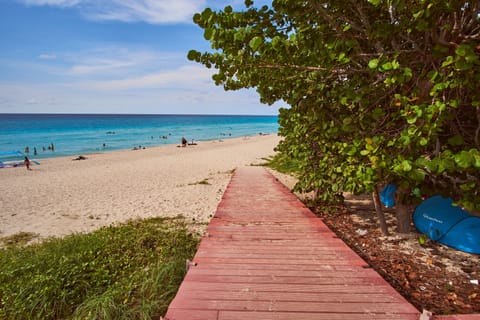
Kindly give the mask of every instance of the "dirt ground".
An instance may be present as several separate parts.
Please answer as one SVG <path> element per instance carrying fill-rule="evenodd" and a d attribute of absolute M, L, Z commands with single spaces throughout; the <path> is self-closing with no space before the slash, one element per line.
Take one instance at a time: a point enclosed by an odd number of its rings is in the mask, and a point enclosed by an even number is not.
<path fill-rule="evenodd" d="M 423 246 L 419 242 L 419 234 L 412 224 L 410 234 L 396 234 L 395 217 L 393 210 L 385 212 L 391 236 L 385 237 L 381 233 L 372 203 L 368 197 L 358 198 L 346 197 L 346 207 L 323 209 L 319 207 L 313 209 L 332 230 L 376 270 L 398 291 L 417 308 L 421 311 L 425 309 L 437 315 L 448 314 L 463 314 L 480 313 L 480 256 L 459 251 L 429 240 Z"/>

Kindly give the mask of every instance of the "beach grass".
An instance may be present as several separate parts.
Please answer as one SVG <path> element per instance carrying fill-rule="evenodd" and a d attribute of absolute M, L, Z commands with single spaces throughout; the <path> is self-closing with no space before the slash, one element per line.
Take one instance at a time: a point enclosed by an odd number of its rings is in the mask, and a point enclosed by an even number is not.
<path fill-rule="evenodd" d="M 285 154 L 281 153 L 274 154 L 274 156 L 262 159 L 266 161 L 265 166 L 269 167 L 279 172 L 286 174 L 290 174 L 294 175 L 300 172 L 300 166 L 299 162 Z"/>
<path fill-rule="evenodd" d="M 75 234 L 62 238 L 53 238 L 27 246 L 11 245 L 0 250 L 0 319 L 157 319 L 165 313 L 185 274 L 185 261 L 193 257 L 200 237 L 191 232 L 182 217 L 175 218 L 155 218 L 131 221 L 122 225 L 105 227 L 87 234 Z"/>

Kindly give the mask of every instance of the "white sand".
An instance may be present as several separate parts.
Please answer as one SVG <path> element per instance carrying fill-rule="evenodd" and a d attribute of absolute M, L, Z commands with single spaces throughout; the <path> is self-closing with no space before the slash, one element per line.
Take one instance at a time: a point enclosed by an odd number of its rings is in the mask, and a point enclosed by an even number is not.
<path fill-rule="evenodd" d="M 183 215 L 197 222 L 207 223 L 214 212 L 230 179 L 232 170 L 240 166 L 262 163 L 264 158 L 274 154 L 273 149 L 281 139 L 275 135 L 268 135 L 219 141 L 199 142 L 197 146 L 190 146 L 183 148 L 171 145 L 134 151 L 133 150 L 86 155 L 87 160 L 71 161 L 76 156 L 41 160 L 41 165 L 32 166 L 33 171 L 27 171 L 25 167 L 0 169 L 0 238 L 23 231 L 37 233 L 42 237 L 60 236 L 76 232 L 87 232 L 103 226 L 136 218 Z M 206 179 L 207 185 L 197 183 Z"/>

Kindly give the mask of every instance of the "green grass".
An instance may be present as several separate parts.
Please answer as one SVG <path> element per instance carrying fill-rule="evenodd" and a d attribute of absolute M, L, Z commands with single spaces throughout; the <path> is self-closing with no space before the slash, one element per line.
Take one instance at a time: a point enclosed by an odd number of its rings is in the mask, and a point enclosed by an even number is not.
<path fill-rule="evenodd" d="M 262 158 L 266 161 L 265 166 L 267 166 L 279 172 L 287 174 L 296 174 L 300 172 L 300 167 L 298 161 L 294 160 L 293 158 L 288 156 L 281 153 L 277 153 L 275 156 L 268 158 Z"/>
<path fill-rule="evenodd" d="M 40 243 L 27 246 L 10 246 L 0 250 L 0 319 L 157 319 L 164 314 L 185 274 L 185 261 L 194 255 L 200 237 L 191 234 L 181 218 L 154 219 L 132 221 L 120 226 L 105 227 L 89 234 L 76 234 L 60 239 L 53 238 Z"/>

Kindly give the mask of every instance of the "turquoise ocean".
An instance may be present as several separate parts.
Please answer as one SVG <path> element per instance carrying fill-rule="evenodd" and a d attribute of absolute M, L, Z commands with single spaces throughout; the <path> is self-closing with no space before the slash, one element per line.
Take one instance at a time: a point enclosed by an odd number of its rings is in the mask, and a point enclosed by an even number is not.
<path fill-rule="evenodd" d="M 6 161 L 9 153 L 16 151 L 25 152 L 26 147 L 30 158 L 37 159 L 130 149 L 137 147 L 150 147 L 168 144 L 179 144 L 184 136 L 188 141 L 204 141 L 225 139 L 238 137 L 277 133 L 278 129 L 278 116 L 188 115 L 132 115 L 92 114 L 0 114 L 0 160 Z M 53 143 L 54 149 L 50 150 Z M 37 151 L 36 156 L 33 149 Z"/>

